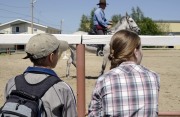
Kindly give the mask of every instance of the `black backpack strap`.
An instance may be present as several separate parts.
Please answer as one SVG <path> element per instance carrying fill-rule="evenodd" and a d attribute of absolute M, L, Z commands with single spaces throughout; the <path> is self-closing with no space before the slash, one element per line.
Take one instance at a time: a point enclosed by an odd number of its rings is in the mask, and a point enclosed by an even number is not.
<path fill-rule="evenodd" d="M 36 96 L 40 98 L 45 94 L 47 90 L 55 84 L 61 81 L 58 77 L 53 76 L 49 76 L 42 81 L 36 84 L 30 84 L 25 80 L 24 75 L 25 74 L 22 74 L 18 76 L 17 75 L 15 79 L 16 89 L 17 90 L 28 93 L 29 94 Z"/>

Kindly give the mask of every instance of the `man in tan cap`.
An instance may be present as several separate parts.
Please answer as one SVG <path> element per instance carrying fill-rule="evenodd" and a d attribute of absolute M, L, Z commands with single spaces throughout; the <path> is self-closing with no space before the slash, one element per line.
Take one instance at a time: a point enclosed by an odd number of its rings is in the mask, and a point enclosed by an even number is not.
<path fill-rule="evenodd" d="M 5 97 L 8 97 L 12 90 L 18 90 L 19 86 L 23 87 L 24 84 L 27 88 L 30 86 L 26 86 L 27 82 L 29 85 L 33 86 L 30 92 L 37 92 L 33 90 L 33 87 L 37 86 L 43 82 L 47 81 L 48 77 L 50 79 L 54 77 L 55 77 L 60 80 L 59 81 L 53 84 L 50 87 L 44 94 L 41 98 L 43 105 L 44 109 L 45 110 L 41 113 L 43 117 L 47 116 L 48 117 L 77 117 L 76 104 L 76 102 L 74 94 L 70 86 L 60 79 L 57 75 L 52 69 L 56 67 L 58 60 L 61 55 L 62 52 L 68 49 L 68 44 L 66 41 L 62 41 L 58 40 L 54 35 L 49 34 L 41 33 L 43 34 L 38 34 L 30 38 L 29 42 L 26 44 L 26 48 L 25 51 L 28 55 L 23 59 L 25 59 L 29 58 L 33 64 L 33 66 L 32 67 L 28 67 L 21 76 L 24 76 L 20 79 L 25 79 L 26 83 L 21 83 L 21 85 L 16 85 L 17 81 L 17 75 L 16 77 L 9 80 L 6 86 L 5 93 Z M 39 91 L 44 88 L 39 88 L 38 91 Z M 47 82 L 48 86 L 49 82 Z"/>
<path fill-rule="evenodd" d="M 98 35 L 105 35 L 108 29 L 110 29 L 112 24 L 111 22 L 107 21 L 107 19 L 106 19 L 104 11 L 106 7 L 108 4 L 107 5 L 106 0 L 100 0 L 98 4 L 96 5 L 99 5 L 99 8 L 96 9 L 94 13 L 93 19 L 93 23 L 94 27 L 93 25 L 94 32 Z M 97 54 L 98 52 L 103 50 L 103 46 L 105 45 L 99 45 L 97 50 Z"/>

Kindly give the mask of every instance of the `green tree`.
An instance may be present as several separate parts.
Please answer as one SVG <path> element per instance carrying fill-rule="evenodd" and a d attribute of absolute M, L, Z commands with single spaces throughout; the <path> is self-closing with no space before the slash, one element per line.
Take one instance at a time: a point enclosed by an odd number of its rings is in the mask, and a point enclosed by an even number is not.
<path fill-rule="evenodd" d="M 93 29 L 93 19 L 94 13 L 96 9 L 97 8 L 93 8 L 93 10 L 91 10 L 90 21 L 90 30 Z"/>
<path fill-rule="evenodd" d="M 80 28 L 77 30 L 82 31 L 88 32 L 90 29 L 90 21 L 89 17 L 83 14 L 81 18 L 81 21 Z"/>
<path fill-rule="evenodd" d="M 154 22 L 153 21 L 151 18 L 147 17 L 144 16 L 144 14 L 139 7 L 134 8 L 133 6 L 132 10 L 131 17 L 134 19 L 141 30 L 141 35 L 161 35 L 165 33 L 163 33 L 165 28 L 166 28 L 167 31 L 167 27 L 163 27 L 166 25 L 159 25 Z"/>
<path fill-rule="evenodd" d="M 141 31 L 141 35 L 160 35 L 164 34 L 161 29 L 157 24 L 153 22 L 151 18 L 146 17 L 145 16 L 142 20 L 138 21 L 138 26 L 140 27 Z"/>
<path fill-rule="evenodd" d="M 113 24 L 112 26 L 116 26 L 114 25 L 118 23 L 117 22 L 121 19 L 121 15 L 120 14 L 118 15 L 113 15 L 111 19 L 111 20 Z"/>
<path fill-rule="evenodd" d="M 138 7 L 134 8 L 133 6 L 131 16 L 136 22 L 142 20 L 144 17 L 144 15 L 140 8 Z"/>
<path fill-rule="evenodd" d="M 77 30 L 82 31 L 88 32 L 92 30 L 90 29 L 93 29 L 93 19 L 95 8 L 92 10 L 91 11 L 91 15 L 90 16 L 86 15 L 83 14 L 81 18 L 80 28 Z"/>

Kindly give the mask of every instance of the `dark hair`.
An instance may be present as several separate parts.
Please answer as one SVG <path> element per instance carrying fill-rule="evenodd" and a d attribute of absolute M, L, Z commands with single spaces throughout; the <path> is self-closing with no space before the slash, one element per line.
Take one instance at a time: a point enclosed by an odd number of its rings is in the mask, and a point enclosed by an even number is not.
<path fill-rule="evenodd" d="M 47 56 L 37 59 L 35 59 L 32 57 L 31 56 L 32 55 L 28 55 L 30 56 L 29 58 L 34 65 L 37 66 L 45 66 L 46 65 L 46 61 L 45 63 Z M 53 54 L 54 52 L 54 54 L 58 52 L 58 49 L 59 47 L 52 52 Z M 27 54 L 28 54 L 28 53 L 27 52 Z"/>
<path fill-rule="evenodd" d="M 117 32 L 112 36 L 110 43 L 110 51 L 109 60 L 111 61 L 111 65 L 110 69 L 114 68 L 121 64 L 122 62 L 130 60 L 130 58 L 134 56 L 134 49 L 139 49 L 141 47 L 141 43 L 140 38 L 137 34 L 131 31 L 125 30 L 121 30 Z"/>

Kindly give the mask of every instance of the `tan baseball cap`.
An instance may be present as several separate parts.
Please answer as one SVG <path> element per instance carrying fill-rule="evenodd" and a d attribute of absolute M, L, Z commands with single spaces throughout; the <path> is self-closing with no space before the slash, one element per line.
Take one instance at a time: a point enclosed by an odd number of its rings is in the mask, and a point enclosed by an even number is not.
<path fill-rule="evenodd" d="M 54 35 L 46 33 L 42 33 L 35 35 L 33 37 L 32 36 L 26 45 L 25 51 L 27 54 L 27 56 L 23 58 L 26 59 L 32 57 L 33 59 L 37 59 L 47 56 L 51 53 L 58 48 L 59 48 L 59 54 L 61 55 L 63 51 L 66 51 L 67 50 L 69 46 L 67 42 L 65 41 L 58 40 Z"/>

